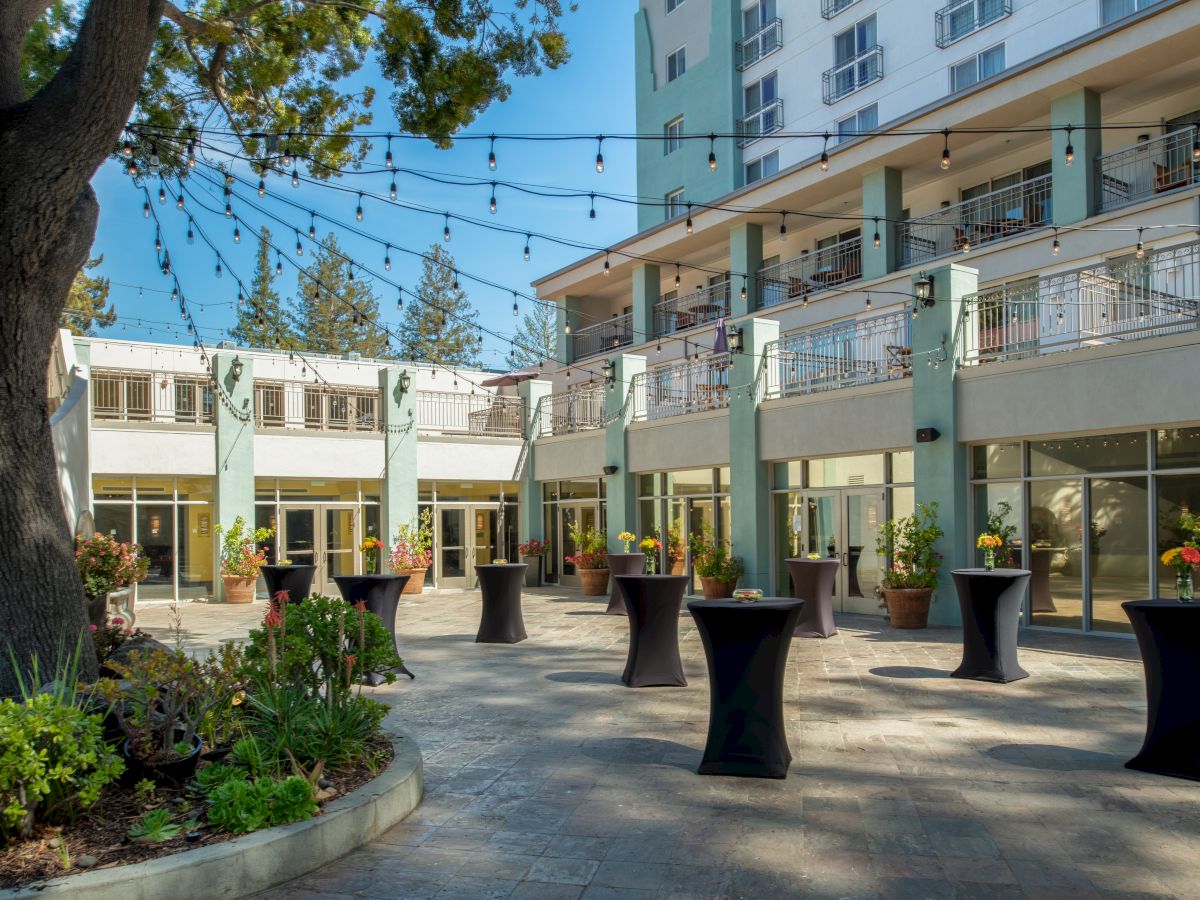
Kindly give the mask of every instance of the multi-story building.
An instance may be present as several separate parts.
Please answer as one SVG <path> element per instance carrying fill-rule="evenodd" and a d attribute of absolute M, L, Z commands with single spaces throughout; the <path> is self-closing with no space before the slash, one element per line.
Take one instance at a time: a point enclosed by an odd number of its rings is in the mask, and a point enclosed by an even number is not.
<path fill-rule="evenodd" d="M 559 304 L 561 369 L 535 388 L 526 483 L 522 526 L 551 540 L 556 577 L 570 581 L 568 527 L 581 521 L 606 526 L 612 548 L 621 529 L 663 536 L 663 567 L 687 566 L 686 538 L 708 525 L 745 560 L 748 585 L 789 594 L 784 558 L 811 553 L 840 558 L 838 609 L 875 614 L 883 561 L 875 549 L 880 524 L 921 504 L 937 502 L 946 570 L 975 562 L 974 539 L 991 515 L 1014 527 L 1019 560 L 1034 573 L 1025 624 L 1094 632 L 1128 631 L 1120 600 L 1174 594 L 1174 579 L 1157 554 L 1179 540 L 1179 513 L 1200 508 L 1200 61 L 1200 1 L 1121 0 L 642 0 L 635 22 L 639 132 L 664 136 L 639 143 L 639 193 L 646 199 L 638 234 L 537 281 L 538 294 Z M 952 623 L 959 614 L 946 576 L 933 618 Z"/>

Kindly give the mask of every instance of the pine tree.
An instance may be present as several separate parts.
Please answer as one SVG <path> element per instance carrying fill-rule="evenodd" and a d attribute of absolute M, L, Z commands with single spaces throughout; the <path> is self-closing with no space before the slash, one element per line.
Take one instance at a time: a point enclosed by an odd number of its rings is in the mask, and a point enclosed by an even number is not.
<path fill-rule="evenodd" d="M 378 302 L 370 281 L 362 277 L 340 248 L 334 235 L 330 233 L 324 238 L 324 247 L 318 250 L 311 264 L 299 274 L 297 288 L 298 304 L 296 326 L 300 348 L 339 355 L 356 350 L 365 357 L 382 357 L 389 354 L 387 334 L 373 323 L 379 319 Z"/>
<path fill-rule="evenodd" d="M 524 314 L 520 333 L 514 347 L 514 362 L 517 367 L 532 367 L 556 359 L 557 355 L 557 313 L 554 305 L 543 302 L 533 303 L 532 310 Z"/>
<path fill-rule="evenodd" d="M 116 308 L 105 310 L 110 290 L 109 279 L 86 274 L 104 261 L 102 257 L 88 259 L 77 273 L 71 286 L 61 320 L 61 325 L 75 335 L 93 335 L 96 327 L 106 328 L 113 325 L 117 319 Z"/>
<path fill-rule="evenodd" d="M 477 324 L 478 313 L 470 304 L 466 293 L 458 282 L 453 255 L 437 244 L 433 244 L 424 259 L 421 279 L 417 289 L 417 299 L 410 300 L 402 327 L 403 355 L 414 362 L 429 362 L 456 367 L 479 367 L 479 330 Z"/>
<path fill-rule="evenodd" d="M 243 346 L 292 348 L 298 345 L 297 337 L 291 323 L 291 318 L 274 287 L 275 272 L 272 266 L 270 254 L 271 232 L 264 226 L 260 231 L 254 275 L 249 292 L 244 304 L 237 310 L 237 323 L 229 331 L 230 338 Z"/>

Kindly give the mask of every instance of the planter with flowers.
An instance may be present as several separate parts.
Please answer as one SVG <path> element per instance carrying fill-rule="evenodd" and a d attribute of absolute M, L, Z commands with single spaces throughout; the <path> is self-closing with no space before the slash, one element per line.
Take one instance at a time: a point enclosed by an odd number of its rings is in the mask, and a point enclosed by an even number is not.
<path fill-rule="evenodd" d="M 227 528 L 221 525 L 216 526 L 216 533 L 222 537 L 220 573 L 223 581 L 225 602 L 244 604 L 254 601 L 256 581 L 267 558 L 266 551 L 270 548 L 256 549 L 256 545 L 271 538 L 275 531 L 270 528 L 248 529 L 244 517 L 237 515 L 232 526 Z"/>
<path fill-rule="evenodd" d="M 884 522 L 877 539 L 877 552 L 889 561 L 880 585 L 884 602 L 893 626 L 897 628 L 914 629 L 927 627 L 930 603 L 938 582 L 938 571 L 942 558 L 934 548 L 935 542 L 944 535 L 937 523 L 937 502 L 918 505 L 913 515 Z"/>
<path fill-rule="evenodd" d="M 113 537 L 98 532 L 89 537 L 76 535 L 75 559 L 87 598 L 88 623 L 101 628 L 105 623 L 108 593 L 138 583 L 145 579 L 148 573 L 149 561 L 139 545 L 128 542 L 119 542 Z"/>
<path fill-rule="evenodd" d="M 1189 544 L 1179 547 L 1172 548 L 1163 553 L 1160 559 L 1163 564 L 1174 569 L 1176 576 L 1176 593 L 1179 602 L 1190 603 L 1194 598 L 1193 572 L 1200 563 L 1200 550 Z"/>
<path fill-rule="evenodd" d="M 431 509 L 425 508 L 419 514 L 415 522 L 403 524 L 399 527 L 390 557 L 391 568 L 398 574 L 409 576 L 402 593 L 407 594 L 422 594 L 426 572 L 432 563 L 433 529 L 433 514 Z"/>
<path fill-rule="evenodd" d="M 674 575 L 680 575 L 685 574 L 686 562 L 686 550 L 681 531 L 678 527 L 668 528 L 667 541 L 667 553 L 668 569 L 667 574 Z"/>
<path fill-rule="evenodd" d="M 607 541 L 604 534 L 594 529 L 582 529 L 573 524 L 570 528 L 570 537 L 576 548 L 576 554 L 565 557 L 565 562 L 575 566 L 584 594 L 590 596 L 603 596 L 607 591 L 609 575 L 607 559 Z"/>
<path fill-rule="evenodd" d="M 551 549 L 549 542 L 543 542 L 536 538 L 531 538 L 528 542 L 519 544 L 518 551 L 522 561 L 527 565 L 525 576 L 525 587 L 536 587 L 542 585 L 544 576 L 542 569 L 544 559 Z"/>
<path fill-rule="evenodd" d="M 731 597 L 739 579 L 744 572 L 744 567 L 740 558 L 733 556 L 725 543 L 714 541 L 711 528 L 705 525 L 699 534 L 691 536 L 690 545 L 694 570 L 701 580 L 703 596 L 706 600 L 721 599 Z"/>
<path fill-rule="evenodd" d="M 373 535 L 368 535 L 361 543 L 359 548 L 363 555 L 364 561 L 363 574 L 380 574 L 380 563 L 382 554 L 386 552 L 387 548 L 379 538 Z"/>

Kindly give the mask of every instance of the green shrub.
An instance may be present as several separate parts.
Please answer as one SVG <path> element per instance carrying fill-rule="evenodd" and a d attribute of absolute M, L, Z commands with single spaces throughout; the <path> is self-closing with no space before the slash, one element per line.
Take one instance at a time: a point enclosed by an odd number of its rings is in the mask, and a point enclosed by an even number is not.
<path fill-rule="evenodd" d="M 163 842 L 177 837 L 183 830 L 183 825 L 171 823 L 171 811 L 164 808 L 159 808 L 145 814 L 127 832 L 129 838 L 135 843 L 149 844 Z"/>
<path fill-rule="evenodd" d="M 227 781 L 245 777 L 244 771 L 235 766 L 223 763 L 213 763 L 202 768 L 197 772 L 194 785 L 192 789 L 201 793 L 209 793 Z"/>
<path fill-rule="evenodd" d="M 289 762 L 293 760 L 308 769 L 323 760 L 328 767 L 336 769 L 353 765 L 366 760 L 368 741 L 376 734 L 387 712 L 386 706 L 363 696 L 341 696 L 333 703 L 309 696 L 304 687 L 296 685 L 263 685 L 248 696 L 244 723 L 263 745 L 275 748 L 275 752 Z"/>
<path fill-rule="evenodd" d="M 38 693 L 20 701 L 9 699 L 0 700 L 0 842 L 15 836 L 28 836 L 35 821 L 56 822 L 69 819 L 76 811 L 89 808 L 95 803 L 104 787 L 120 775 L 124 767 L 123 762 L 102 739 L 102 716 L 90 714 L 55 695 Z"/>
<path fill-rule="evenodd" d="M 228 779 L 209 793 L 210 806 L 207 815 L 208 824 L 217 829 L 237 834 L 247 833 L 263 828 L 307 819 L 316 814 L 317 808 L 311 784 L 301 776 L 291 776 L 281 780 L 262 778 L 251 781 L 243 777 Z"/>

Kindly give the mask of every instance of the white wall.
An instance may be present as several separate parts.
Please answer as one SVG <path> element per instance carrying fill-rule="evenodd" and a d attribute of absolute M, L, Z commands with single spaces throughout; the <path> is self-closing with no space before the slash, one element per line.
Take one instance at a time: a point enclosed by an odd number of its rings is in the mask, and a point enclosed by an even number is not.
<path fill-rule="evenodd" d="M 539 439 L 534 450 L 534 477 L 536 481 L 543 481 L 598 476 L 602 473 L 606 458 L 604 429 L 573 434 Z"/>
<path fill-rule="evenodd" d="M 760 459 L 779 460 L 810 456 L 854 454 L 892 448 L 910 448 L 914 437 L 912 409 L 911 379 L 900 379 L 893 382 L 814 394 L 804 397 L 765 402 L 760 408 L 759 419 Z"/>
<path fill-rule="evenodd" d="M 452 438 L 443 438 L 422 435 L 417 444 L 417 472 L 419 480 L 488 481 L 510 481 L 514 479 L 514 473 L 521 448 L 521 442 L 511 440 L 478 438 L 469 442 Z"/>
<path fill-rule="evenodd" d="M 96 474 L 179 475 L 215 476 L 215 432 L 201 427 L 171 427 L 133 426 L 123 427 L 94 424 L 91 433 L 91 470 Z"/>
<path fill-rule="evenodd" d="M 88 383 L 86 369 L 75 366 L 67 394 L 59 408 L 51 417 L 50 423 L 60 491 L 65 515 L 70 528 L 75 529 L 80 513 L 91 508 L 91 471 L 90 467 Z"/>
<path fill-rule="evenodd" d="M 630 472 L 653 472 L 723 465 L 729 465 L 730 439 L 728 410 L 692 414 L 653 422 L 631 424 L 627 431 L 627 464 Z"/>

